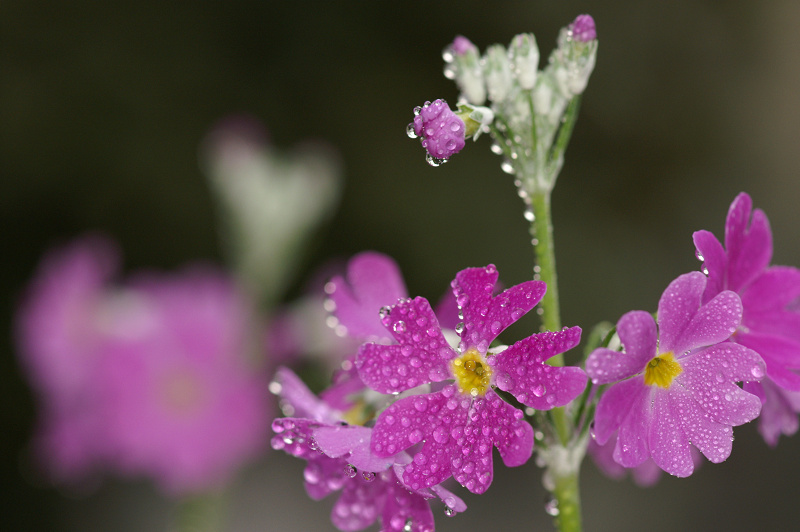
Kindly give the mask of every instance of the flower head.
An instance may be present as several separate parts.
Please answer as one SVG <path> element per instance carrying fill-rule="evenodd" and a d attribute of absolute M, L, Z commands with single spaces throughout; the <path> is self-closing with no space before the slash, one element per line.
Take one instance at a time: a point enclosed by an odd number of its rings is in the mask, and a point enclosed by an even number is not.
<path fill-rule="evenodd" d="M 503 330 L 533 308 L 544 294 L 545 284 L 539 281 L 524 282 L 493 297 L 498 275 L 494 266 L 462 270 L 451 284 L 464 320 L 456 329 L 461 339 L 457 350 L 448 344 L 428 301 L 423 298 L 408 299 L 382 310 L 382 322 L 398 343 L 394 345 L 364 344 L 355 362 L 363 381 L 373 389 L 383 393 L 398 393 L 425 384 L 453 380 L 432 393 L 412 395 L 398 400 L 379 416 L 373 432 L 372 449 L 378 456 L 389 456 L 419 443 L 423 444 L 403 474 L 404 483 L 416 489 L 437 484 L 452 475 L 475 494 L 485 492 L 492 480 L 492 447 L 497 446 L 506 465 L 515 466 L 526 462 L 532 453 L 533 435 L 530 425 L 523 420 L 523 412 L 501 399 L 494 388 L 509 392 L 525 405 L 542 410 L 566 404 L 584 389 L 587 378 L 579 368 L 559 368 L 546 365 L 544 361 L 577 345 L 580 335 L 580 328 L 534 334 L 503 350 L 490 350 L 490 345 Z"/>
<path fill-rule="evenodd" d="M 107 344 L 108 353 L 98 367 L 96 389 L 104 404 L 102 415 L 108 444 L 115 452 L 113 467 L 129 474 L 143 474 L 155 479 L 166 492 L 180 494 L 207 489 L 224 483 L 239 466 L 262 450 L 267 440 L 268 420 L 267 379 L 248 362 L 248 308 L 231 281 L 216 272 L 199 269 L 172 276 L 146 276 L 129 285 L 130 297 L 136 302 L 129 318 L 147 324 Z"/>
<path fill-rule="evenodd" d="M 203 268 L 171 277 L 150 275 L 118 287 L 108 283 L 117 259 L 109 242 L 89 237 L 48 256 L 19 314 L 20 352 L 41 400 L 41 426 L 35 441 L 49 472 L 60 482 L 79 482 L 89 473 L 102 469 L 153 478 L 169 494 L 180 494 L 214 487 L 228 479 L 235 469 L 262 448 L 267 436 L 266 379 L 246 363 L 250 308 L 232 282 L 220 273 Z"/>
<path fill-rule="evenodd" d="M 660 468 L 674 475 L 684 477 L 690 475 L 694 470 L 689 443 L 693 444 L 713 463 L 724 461 L 731 453 L 732 427 L 753 420 L 760 412 L 760 400 L 737 386 L 735 382 L 759 380 L 764 376 L 764 363 L 755 351 L 726 341 L 740 324 L 742 311 L 741 302 L 735 293 L 725 290 L 708 302 L 701 302 L 707 279 L 699 272 L 692 272 L 679 277 L 670 284 L 659 301 L 657 325 L 650 313 L 639 311 L 628 312 L 618 321 L 617 330 L 624 352 L 599 347 L 587 358 L 586 371 L 595 384 L 612 384 L 600 398 L 595 417 L 595 437 L 602 446 L 617 432 L 614 460 L 625 467 L 635 467 L 652 458 Z"/>
<path fill-rule="evenodd" d="M 445 162 L 453 155 L 461 150 L 465 145 L 466 127 L 464 121 L 451 110 L 445 100 L 439 99 L 432 102 L 426 102 L 423 106 L 414 108 L 414 119 L 407 129 L 409 136 L 421 139 L 422 146 L 427 150 L 427 160 L 431 165 L 436 166 Z"/>
<path fill-rule="evenodd" d="M 772 237 L 767 217 L 761 209 L 752 210 L 752 199 L 745 193 L 740 193 L 730 206 L 725 228 L 725 248 L 709 231 L 698 231 L 693 236 L 698 255 L 708 276 L 708 282 L 702 299 L 706 302 L 724 290 L 732 290 L 741 297 L 743 312 L 742 322 L 731 340 L 754 350 L 762 356 L 766 365 L 767 378 L 763 383 L 763 389 L 758 386 L 753 387 L 765 403 L 759 427 L 768 443 L 776 443 L 780 433 L 791 434 L 797 430 L 797 422 L 781 423 L 775 420 L 785 419 L 787 409 L 792 410 L 795 418 L 800 406 L 795 397 L 800 388 L 800 310 L 796 304 L 800 297 L 800 269 L 782 266 L 769 266 L 772 255 Z"/>

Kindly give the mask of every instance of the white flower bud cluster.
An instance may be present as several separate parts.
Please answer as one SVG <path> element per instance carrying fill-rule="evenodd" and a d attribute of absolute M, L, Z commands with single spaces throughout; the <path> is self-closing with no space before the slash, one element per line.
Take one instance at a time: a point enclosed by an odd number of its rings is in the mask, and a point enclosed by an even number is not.
<path fill-rule="evenodd" d="M 540 187 L 552 186 L 561 162 L 552 163 L 553 145 L 571 101 L 584 91 L 595 64 L 597 44 L 594 22 L 589 15 L 581 15 L 571 24 L 561 30 L 556 48 L 550 55 L 547 66 L 539 71 L 540 55 L 535 36 L 529 33 L 516 35 L 507 47 L 497 44 L 488 47 L 481 58 L 477 49 L 467 38 L 459 36 L 442 54 L 446 62 L 445 75 L 456 82 L 461 92 L 460 104 L 483 105 L 487 98 L 494 116 L 495 152 L 505 156 L 503 169 L 521 179 L 535 179 Z M 487 129 L 484 119 L 480 124 Z"/>

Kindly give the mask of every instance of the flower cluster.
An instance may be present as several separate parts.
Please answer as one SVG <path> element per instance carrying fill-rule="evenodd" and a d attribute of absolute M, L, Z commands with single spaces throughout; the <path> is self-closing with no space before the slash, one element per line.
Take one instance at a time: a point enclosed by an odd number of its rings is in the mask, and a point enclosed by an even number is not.
<path fill-rule="evenodd" d="M 618 321 L 616 333 L 624 351 L 602 347 L 593 351 L 586 361 L 586 371 L 596 385 L 610 384 L 599 400 L 594 422 L 595 440 L 591 452 L 602 469 L 615 474 L 613 463 L 642 471 L 639 481 L 649 484 L 655 480 L 649 462 L 676 476 L 689 476 L 697 462 L 691 454 L 695 448 L 713 462 L 725 461 L 731 451 L 733 427 L 759 418 L 759 429 L 769 445 L 775 445 L 781 433 L 790 434 L 797 430 L 797 414 L 800 409 L 800 342 L 800 311 L 795 304 L 800 296 L 800 269 L 769 265 L 772 253 L 771 235 L 767 218 L 761 210 L 753 211 L 751 198 L 742 192 L 732 203 L 726 222 L 725 247 L 707 230 L 693 234 L 698 256 L 703 262 L 703 271 L 684 274 L 671 283 L 660 299 L 656 321 L 649 313 L 638 311 L 629 312 Z"/>
<path fill-rule="evenodd" d="M 155 480 L 168 494 L 184 494 L 219 487 L 236 469 L 263 449 L 268 433 L 267 378 L 247 360 L 251 344 L 248 331 L 251 319 L 247 302 L 225 275 L 205 267 L 196 267 L 178 275 L 139 274 L 122 285 L 110 285 L 118 261 L 115 248 L 105 239 L 90 237 L 48 255 L 30 288 L 18 318 L 19 353 L 42 403 L 37 450 L 49 473 L 60 482 L 76 483 L 104 469 L 130 476 L 146 476 Z"/>
<path fill-rule="evenodd" d="M 500 333 L 538 303 L 545 291 L 544 283 L 531 280 L 496 294 L 498 273 L 494 266 L 467 269 L 458 274 L 452 284 L 452 296 L 438 306 L 444 324 L 455 329 L 443 329 L 426 298 L 408 299 L 396 265 L 387 257 L 367 252 L 351 259 L 346 276 L 335 276 L 327 286 L 328 306 L 336 318 L 334 325 L 342 333 L 368 340 L 359 350 L 353 364 L 347 359 L 335 383 L 317 400 L 286 370 L 279 371 L 276 387 L 287 417 L 274 422 L 274 447 L 309 461 L 305 483 L 311 497 L 319 498 L 335 488 L 344 490 L 332 513 L 332 521 L 342 530 L 362 529 L 378 517 L 387 531 L 407 523 L 411 530 L 423 530 L 432 525 L 427 505 L 419 502 L 435 497 L 444 501 L 448 516 L 465 508 L 460 500 L 441 486 L 451 476 L 473 493 L 483 493 L 492 482 L 492 448 L 496 446 L 507 466 L 520 466 L 532 456 L 533 432 L 522 411 L 501 397 L 506 391 L 523 405 L 543 411 L 567 404 L 585 389 L 587 377 L 579 367 L 550 367 L 544 361 L 575 346 L 581 337 L 579 327 L 535 334 L 508 347 L 492 344 Z M 405 502 L 408 514 L 396 515 L 398 507 L 384 508 L 382 490 L 388 489 Z M 371 494 L 370 503 L 359 495 L 358 516 L 342 505 L 353 498 L 351 490 Z M 324 478 L 328 490 L 317 488 L 324 470 L 334 476 Z M 371 483 L 368 489 L 355 471 L 365 472 Z M 463 321 L 456 323 L 451 305 L 456 308 Z"/>
<path fill-rule="evenodd" d="M 464 139 L 482 131 L 490 131 L 495 141 L 494 150 L 505 157 L 502 169 L 517 176 L 520 189 L 529 194 L 533 190 L 551 190 L 563 162 L 563 153 L 577 110 L 577 97 L 583 93 L 595 64 L 597 49 L 595 22 L 590 15 L 581 15 L 559 33 L 557 46 L 550 56 L 546 68 L 539 70 L 539 50 L 534 34 L 520 34 L 514 37 L 508 47 L 497 44 L 488 47 L 484 55 L 465 37 L 459 36 L 444 50 L 445 76 L 455 81 L 460 90 L 458 113 L 451 111 L 442 99 L 415 109 L 415 118 L 408 131 L 411 137 L 421 137 L 430 164 L 437 166 L 464 147 Z"/>

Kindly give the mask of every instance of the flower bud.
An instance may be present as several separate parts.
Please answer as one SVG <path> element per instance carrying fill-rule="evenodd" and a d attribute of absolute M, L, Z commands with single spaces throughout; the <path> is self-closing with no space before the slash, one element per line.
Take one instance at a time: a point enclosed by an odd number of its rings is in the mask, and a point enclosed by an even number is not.
<path fill-rule="evenodd" d="M 483 74 L 480 63 L 478 48 L 465 37 L 457 36 L 454 40 L 443 52 L 443 58 L 445 62 L 444 75 L 449 79 L 453 79 L 459 87 L 463 98 L 473 104 L 480 105 L 484 103 L 486 96 Z"/>
<path fill-rule="evenodd" d="M 503 46 L 499 45 L 493 45 L 488 48 L 483 59 L 485 80 L 489 98 L 492 102 L 497 103 L 504 101 L 511 91 L 513 83 L 511 68 L 507 52 Z"/>
<path fill-rule="evenodd" d="M 514 75 L 521 88 L 527 90 L 533 89 L 535 85 L 538 70 L 539 58 L 539 51 L 535 38 L 533 34 L 520 34 L 515 36 L 509 48 L 509 55 L 513 68 Z"/>

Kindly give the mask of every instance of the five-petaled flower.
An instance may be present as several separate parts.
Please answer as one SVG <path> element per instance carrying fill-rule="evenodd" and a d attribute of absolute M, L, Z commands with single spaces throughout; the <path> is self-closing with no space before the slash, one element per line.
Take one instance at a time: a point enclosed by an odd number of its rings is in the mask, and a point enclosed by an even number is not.
<path fill-rule="evenodd" d="M 420 443 L 421 447 L 404 471 L 403 481 L 414 489 L 436 485 L 451 476 L 474 493 L 483 493 L 492 481 L 492 446 L 496 446 L 507 466 L 517 466 L 526 462 L 532 453 L 533 432 L 520 410 L 503 400 L 494 388 L 507 391 L 524 405 L 542 410 L 565 405 L 584 390 L 587 376 L 578 367 L 551 367 L 544 361 L 575 346 L 581 337 L 579 327 L 532 335 L 503 350 L 490 349 L 490 345 L 503 330 L 533 308 L 545 293 L 545 283 L 538 281 L 523 282 L 493 297 L 498 275 L 493 264 L 483 268 L 471 268 L 459 272 L 451 285 L 464 320 L 456 329 L 460 337 L 458 350 L 449 345 L 427 300 L 423 298 L 408 299 L 381 310 L 382 320 L 398 343 L 394 345 L 365 344 L 359 351 L 356 362 L 362 381 L 381 393 L 398 393 L 428 383 L 438 383 L 451 379 L 455 382 L 434 386 L 432 393 L 421 393 L 400 399 L 381 413 L 374 428 L 371 445 L 375 455 L 389 456 Z"/>
<path fill-rule="evenodd" d="M 740 324 L 742 312 L 741 299 L 732 291 L 723 291 L 704 304 L 701 299 L 706 286 L 706 278 L 700 271 L 679 276 L 670 284 L 658 303 L 658 325 L 648 312 L 634 310 L 622 316 L 616 328 L 625 352 L 598 347 L 587 359 L 586 371 L 595 384 L 612 384 L 600 398 L 595 415 L 595 436 L 599 444 L 604 444 L 617 432 L 614 460 L 626 467 L 636 467 L 651 457 L 659 467 L 671 474 L 681 477 L 690 475 L 694 468 L 689 443 L 697 447 L 710 461 L 717 463 L 725 460 L 731 452 L 732 427 L 748 422 L 758 416 L 761 404 L 757 397 L 740 389 L 735 382 L 758 380 L 764 376 L 764 363 L 756 352 L 727 340 Z"/>
<path fill-rule="evenodd" d="M 784 266 L 769 266 L 772 255 L 772 237 L 767 217 L 761 209 L 752 210 L 752 199 L 745 193 L 740 193 L 730 206 L 725 228 L 725 248 L 709 231 L 698 231 L 693 236 L 698 256 L 703 261 L 708 277 L 708 283 L 702 301 L 708 301 L 724 290 L 734 291 L 741 297 L 743 309 L 742 323 L 731 340 L 756 351 L 763 357 L 766 367 L 767 378 L 759 383 L 747 383 L 744 388 L 759 396 L 764 404 L 759 423 L 759 430 L 768 444 L 775 445 L 781 433 L 792 434 L 798 429 L 797 414 L 800 410 L 800 310 L 797 303 L 800 298 L 800 269 Z"/>

